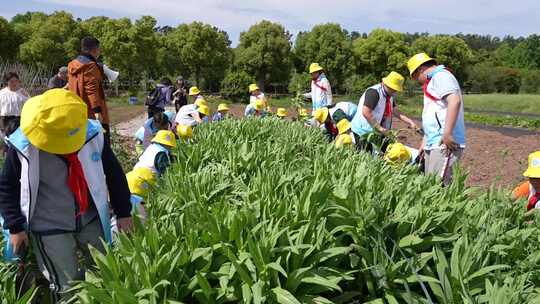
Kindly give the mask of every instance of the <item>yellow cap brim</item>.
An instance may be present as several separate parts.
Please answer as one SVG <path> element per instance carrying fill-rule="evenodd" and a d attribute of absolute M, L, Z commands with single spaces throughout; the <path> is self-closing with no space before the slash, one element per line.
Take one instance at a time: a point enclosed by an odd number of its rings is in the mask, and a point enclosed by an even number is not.
<path fill-rule="evenodd" d="M 528 168 L 523 174 L 524 177 L 533 178 L 540 178 L 540 168 Z"/>
<path fill-rule="evenodd" d="M 73 153 L 81 149 L 85 142 L 88 125 L 88 121 L 86 117 L 86 105 L 81 102 L 81 107 L 84 107 L 84 120 L 81 115 L 81 124 L 71 132 L 68 136 L 55 134 L 46 128 L 45 124 L 33 121 L 39 117 L 38 113 L 42 111 L 41 106 L 42 94 L 29 99 L 24 105 L 21 114 L 21 129 L 24 134 L 32 145 L 41 150 L 53 154 L 68 154 Z M 76 117 L 80 115 L 80 111 L 74 111 L 73 102 L 72 100 L 63 105 L 56 106 L 54 110 L 60 112 L 62 108 L 68 112 L 73 111 L 73 115 L 66 114 L 67 117 Z"/>

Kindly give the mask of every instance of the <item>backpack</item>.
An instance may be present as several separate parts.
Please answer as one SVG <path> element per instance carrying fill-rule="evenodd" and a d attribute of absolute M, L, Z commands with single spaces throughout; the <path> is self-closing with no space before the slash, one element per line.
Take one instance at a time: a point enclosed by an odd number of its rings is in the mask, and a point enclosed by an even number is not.
<path fill-rule="evenodd" d="M 154 106 L 160 101 L 161 95 L 161 91 L 160 87 L 154 87 L 147 96 L 145 102 L 145 106 Z"/>

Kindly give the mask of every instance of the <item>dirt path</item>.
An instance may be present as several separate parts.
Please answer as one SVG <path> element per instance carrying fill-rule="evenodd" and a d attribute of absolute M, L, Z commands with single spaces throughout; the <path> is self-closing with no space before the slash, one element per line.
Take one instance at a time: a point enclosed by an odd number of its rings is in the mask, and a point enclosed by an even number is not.
<path fill-rule="evenodd" d="M 527 165 L 527 158 L 530 153 L 540 149 L 540 133 L 517 129 L 480 126 L 470 123 L 467 127 L 467 146 L 462 163 L 464 168 L 469 172 L 468 184 L 474 186 L 488 187 L 493 184 L 497 187 L 512 187 L 523 180 L 522 173 Z M 120 135 L 127 136 L 133 136 L 137 129 L 142 126 L 146 118 L 145 113 L 142 114 L 128 121 L 120 123 L 115 126 Z M 406 144 L 416 147 L 420 144 L 421 138 L 410 131 L 405 129 L 400 136 L 401 140 Z M 231 106 L 231 114 L 235 117 L 242 117 L 246 106 L 236 104 Z M 395 125 L 396 129 L 405 128 L 405 125 L 398 121 Z"/>

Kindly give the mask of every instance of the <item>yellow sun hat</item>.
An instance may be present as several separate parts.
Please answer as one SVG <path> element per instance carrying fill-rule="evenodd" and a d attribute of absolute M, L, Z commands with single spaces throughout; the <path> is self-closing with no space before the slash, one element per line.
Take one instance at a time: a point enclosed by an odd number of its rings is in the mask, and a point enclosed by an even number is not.
<path fill-rule="evenodd" d="M 391 73 L 382 79 L 382 82 L 387 86 L 396 91 L 401 92 L 403 91 L 403 86 L 405 79 L 402 75 L 396 72 L 392 71 Z"/>
<path fill-rule="evenodd" d="M 343 134 L 350 130 L 351 128 L 351 124 L 347 119 L 343 119 L 339 121 L 336 126 L 338 126 L 337 127 L 339 134 Z"/>
<path fill-rule="evenodd" d="M 523 176 L 531 178 L 540 178 L 540 151 L 536 151 L 536 152 L 531 153 L 528 158 L 528 166 L 527 170 L 523 173 Z"/>
<path fill-rule="evenodd" d="M 134 169 L 126 174 L 126 177 L 131 194 L 135 194 L 141 196 L 146 196 L 150 187 L 156 184 L 156 177 L 150 168 L 143 167 L 139 167 Z"/>
<path fill-rule="evenodd" d="M 176 147 L 176 140 L 175 136 L 173 132 L 168 130 L 161 130 L 156 133 L 156 134 L 152 140 L 153 143 L 157 143 L 168 146 L 173 148 Z"/>
<path fill-rule="evenodd" d="M 323 68 L 318 64 L 320 63 L 311 63 L 309 67 L 309 73 L 313 73 L 316 72 L 323 70 Z"/>
<path fill-rule="evenodd" d="M 178 125 L 177 128 L 177 133 L 179 137 L 183 140 L 187 140 L 193 137 L 193 130 L 191 126 L 187 125 Z"/>
<path fill-rule="evenodd" d="M 77 151 L 85 144 L 88 122 L 87 105 L 73 92 L 63 89 L 51 89 L 40 95 L 30 98 L 24 105 L 21 114 L 21 120 L 20 127 L 22 132 L 28 139 L 31 144 L 37 148 L 46 152 L 54 154 L 69 154 Z"/>
<path fill-rule="evenodd" d="M 278 108 L 277 110 L 277 114 L 275 114 L 279 117 L 283 117 L 282 118 L 287 116 L 288 114 L 286 109 L 284 108 Z"/>
<path fill-rule="evenodd" d="M 208 106 L 208 105 L 207 101 L 203 98 L 199 98 L 195 100 L 194 104 L 198 107 L 203 106 L 201 105 L 207 106 Z"/>
<path fill-rule="evenodd" d="M 255 108 L 257 111 L 261 111 L 264 110 L 265 104 L 264 100 L 260 99 L 257 99 L 255 102 Z"/>
<path fill-rule="evenodd" d="M 189 92 L 189 96 L 192 96 L 200 94 L 200 89 L 199 91 L 198 87 L 194 86 L 192 87 L 190 87 Z"/>
<path fill-rule="evenodd" d="M 352 135 L 348 134 L 342 134 L 338 136 L 335 142 L 335 144 L 336 148 L 340 148 L 345 146 L 349 146 L 352 145 L 353 141 L 352 139 Z"/>
<path fill-rule="evenodd" d="M 391 164 L 394 165 L 410 162 L 412 155 L 408 148 L 407 147 L 401 143 L 395 143 L 389 145 L 386 152 L 383 158 Z"/>
<path fill-rule="evenodd" d="M 320 124 L 324 123 L 327 119 L 328 117 L 329 111 L 327 107 L 323 107 L 318 109 L 313 112 L 313 116 Z"/>
<path fill-rule="evenodd" d="M 418 53 L 409 59 L 407 63 L 407 66 L 411 76 L 412 76 L 415 71 L 423 64 L 430 61 L 434 60 L 436 60 L 425 53 Z"/>
<path fill-rule="evenodd" d="M 250 84 L 249 87 L 249 92 L 251 93 L 257 90 L 260 90 L 258 86 L 255 84 Z"/>
<path fill-rule="evenodd" d="M 217 110 L 218 112 L 225 111 L 229 111 L 230 109 L 228 105 L 229 104 L 221 103 L 223 104 L 219 104 Z"/>
<path fill-rule="evenodd" d="M 208 106 L 206 105 L 202 105 L 198 107 L 198 111 L 200 114 L 204 114 L 204 115 L 208 116 L 210 115 L 210 111 Z"/>

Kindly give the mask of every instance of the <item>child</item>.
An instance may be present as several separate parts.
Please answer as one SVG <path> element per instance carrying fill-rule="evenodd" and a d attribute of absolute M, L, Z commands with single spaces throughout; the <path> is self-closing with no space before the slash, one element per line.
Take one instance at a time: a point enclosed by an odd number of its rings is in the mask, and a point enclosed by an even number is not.
<path fill-rule="evenodd" d="M 177 132 L 178 137 L 183 141 L 187 142 L 188 140 L 192 138 L 192 127 L 187 125 L 178 125 L 176 130 Z"/>
<path fill-rule="evenodd" d="M 411 164 L 415 163 L 419 153 L 420 152 L 416 149 L 408 147 L 400 143 L 395 143 L 389 145 L 385 153 L 384 158 L 386 161 L 392 165 L 397 165 L 406 163 Z"/>
<path fill-rule="evenodd" d="M 245 111 L 245 115 L 246 117 L 253 116 L 263 116 L 266 114 L 264 110 L 265 106 L 264 100 L 258 99 L 253 103 L 255 104 L 250 104 L 246 107 Z"/>
<path fill-rule="evenodd" d="M 528 212 L 533 209 L 540 209 L 540 150 L 530 154 L 528 162 L 528 169 L 522 174 L 529 179 L 529 190 L 527 194 L 528 201 L 527 208 Z"/>
<path fill-rule="evenodd" d="M 230 110 L 228 105 L 224 103 L 220 104 L 219 103 L 217 111 L 214 115 L 213 114 L 212 121 L 220 121 L 225 119 L 228 115 L 229 110 Z"/>
<path fill-rule="evenodd" d="M 145 219 L 146 213 L 143 206 L 144 204 L 144 197 L 147 193 L 148 186 L 154 184 L 158 177 L 162 175 L 171 162 L 171 149 L 176 148 L 176 142 L 174 133 L 172 131 L 164 130 L 159 130 L 151 143 L 141 156 L 131 172 L 126 174 L 131 194 L 131 202 L 134 209 L 138 209 L 141 216 Z"/>
<path fill-rule="evenodd" d="M 194 104 L 190 104 L 182 107 L 177 114 L 175 121 L 176 125 L 188 125 L 193 127 L 197 125 L 206 121 L 210 113 L 207 103 L 204 99 L 196 100 Z"/>
<path fill-rule="evenodd" d="M 284 119 L 286 118 L 288 114 L 286 109 L 284 108 L 278 108 L 277 110 L 277 114 L 276 114 L 278 118 Z"/>
<path fill-rule="evenodd" d="M 335 143 L 336 147 L 340 147 L 346 145 L 354 144 L 355 142 L 354 136 L 352 136 L 351 125 L 351 123 L 346 119 L 341 119 L 337 124 L 338 135 L 336 138 Z"/>

